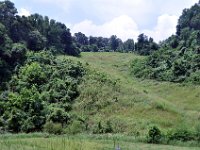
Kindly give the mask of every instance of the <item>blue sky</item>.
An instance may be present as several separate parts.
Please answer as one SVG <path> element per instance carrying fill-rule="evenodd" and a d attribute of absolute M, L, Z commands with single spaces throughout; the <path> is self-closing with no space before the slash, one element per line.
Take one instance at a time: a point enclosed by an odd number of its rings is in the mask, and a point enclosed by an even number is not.
<path fill-rule="evenodd" d="M 42 15 L 46 15 L 50 18 L 55 19 L 66 24 L 70 28 L 72 33 L 75 33 L 80 31 L 88 35 L 110 37 L 113 33 L 123 40 L 130 38 L 136 39 L 140 33 L 144 33 L 149 36 L 153 37 L 157 42 L 165 39 L 175 32 L 178 18 L 181 14 L 184 8 L 189 8 L 199 0 L 10 0 L 14 2 L 17 8 L 20 15 L 29 15 L 33 13 L 38 13 Z"/>

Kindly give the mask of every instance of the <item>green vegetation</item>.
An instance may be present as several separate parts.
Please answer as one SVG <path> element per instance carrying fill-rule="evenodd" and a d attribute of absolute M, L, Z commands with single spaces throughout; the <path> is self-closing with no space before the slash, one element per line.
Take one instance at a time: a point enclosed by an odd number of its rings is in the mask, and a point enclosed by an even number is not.
<path fill-rule="evenodd" d="M 76 63 L 69 60 L 65 59 L 60 60 L 55 58 L 51 53 L 44 52 L 40 52 L 36 53 L 30 52 L 24 66 L 20 67 L 17 71 L 12 77 L 7 88 L 8 90 L 1 93 L 0 100 L 1 98 L 0 118 L 1 130 L 5 131 L 16 132 L 25 132 L 40 131 L 42 127 L 46 122 L 51 121 L 62 124 L 62 128 L 63 127 L 68 124 L 72 117 L 69 112 L 70 112 L 73 102 L 78 95 L 78 91 L 77 87 L 84 72 L 82 65 L 80 63 Z"/>
<path fill-rule="evenodd" d="M 199 100 L 200 96 L 200 79 L 199 24 L 199 14 L 193 12 L 200 12 L 199 4 L 195 4 L 191 9 L 184 10 L 177 26 L 177 35 L 173 35 L 158 45 L 144 34 L 140 34 L 136 43 L 132 38 L 124 42 L 113 34 L 110 38 L 96 37 L 87 37 L 80 32 L 72 36 L 69 29 L 63 24 L 37 14 L 32 15 L 28 17 L 16 15 L 17 11 L 12 2 L 6 0 L 0 3 L 0 135 L 0 149 L 65 149 L 66 144 L 69 149 L 112 149 L 117 146 L 116 142 L 120 142 L 120 146 L 124 149 L 132 149 L 136 147 L 140 149 L 185 149 L 178 147 L 139 144 L 134 142 L 143 142 L 157 144 L 168 144 L 186 146 L 200 146 L 200 136 L 199 114 L 200 108 Z M 33 133 L 29 135 L 12 135 L 8 133 Z M 34 136 L 33 132 L 42 132 L 42 134 Z M 179 82 L 186 82 L 192 84 L 183 84 Z M 132 52 L 130 53 L 116 53 L 118 52 Z M 172 81 L 170 82 L 159 82 L 161 81 Z M 157 81 L 148 79 L 156 79 Z"/>
<path fill-rule="evenodd" d="M 164 132 L 168 129 L 173 129 L 177 127 L 186 126 L 193 128 L 198 124 L 198 117 L 199 105 L 198 101 L 199 97 L 199 86 L 183 86 L 178 84 L 174 84 L 166 82 L 160 82 L 148 80 L 142 80 L 132 77 L 129 73 L 129 62 L 135 59 L 143 60 L 144 57 L 133 55 L 118 53 L 82 53 L 82 56 L 78 60 L 89 63 L 89 67 L 96 71 L 101 72 L 100 74 L 89 73 L 90 77 L 81 86 L 80 96 L 77 99 L 75 107 L 81 116 L 89 116 L 88 120 L 90 129 L 97 127 L 100 121 L 102 126 L 106 126 L 106 121 L 110 121 L 113 125 L 113 133 L 125 133 L 131 135 L 137 136 L 139 131 L 139 135 L 147 135 L 148 126 L 155 125 L 159 125 Z M 95 76 L 102 76 L 103 81 Z M 102 104 L 107 103 L 105 106 Z M 90 87 L 94 85 L 92 89 Z"/>
<path fill-rule="evenodd" d="M 119 147 L 122 149 L 130 150 L 135 149 L 140 150 L 199 150 L 199 148 L 197 147 L 185 147 L 181 146 L 181 147 L 177 146 L 157 145 L 148 144 L 136 143 L 130 137 L 116 136 L 87 136 L 83 135 L 69 136 L 60 136 L 58 137 L 41 134 L 21 135 L 23 134 L 19 135 L 9 135 L 1 136 L 0 139 L 0 148 L 4 150 L 15 150 L 19 149 L 42 150 L 75 150 L 79 149 L 86 150 L 113 150 L 119 143 Z"/>
<path fill-rule="evenodd" d="M 134 60 L 132 64 L 132 70 L 133 74 L 137 77 L 144 78 L 155 79 L 160 81 L 183 82 L 200 85 L 200 31 L 199 26 L 200 22 L 199 21 L 200 7 L 199 3 L 193 6 L 189 9 L 185 9 L 179 19 L 177 27 L 177 34 L 170 37 L 166 40 L 161 43 L 160 46 L 161 48 L 144 60 L 140 61 L 141 60 Z"/>
<path fill-rule="evenodd" d="M 74 42 L 76 46 L 77 47 L 78 47 L 81 52 L 132 52 L 137 53 L 141 55 L 148 55 L 157 50 L 158 50 L 159 46 L 159 45 L 154 42 L 153 38 L 149 38 L 145 35 L 144 34 L 140 34 L 138 37 L 137 42 L 133 42 L 135 41 L 132 39 L 128 39 L 125 41 L 124 42 L 119 38 L 115 35 L 113 35 L 109 38 L 99 37 L 91 37 L 93 36 L 88 37 L 84 34 L 80 32 L 79 33 L 75 33 L 74 38 Z"/>

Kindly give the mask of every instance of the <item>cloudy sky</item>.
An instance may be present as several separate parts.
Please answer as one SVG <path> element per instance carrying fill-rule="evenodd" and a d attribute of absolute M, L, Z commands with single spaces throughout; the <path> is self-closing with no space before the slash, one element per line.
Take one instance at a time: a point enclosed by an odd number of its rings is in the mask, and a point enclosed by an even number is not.
<path fill-rule="evenodd" d="M 130 38 L 137 39 L 137 37 L 140 33 L 144 33 L 149 36 L 153 37 L 156 42 L 163 40 L 175 33 L 177 21 L 182 12 L 183 8 L 189 8 L 200 0 L 10 0 L 14 2 L 17 8 L 20 15 L 29 15 L 35 13 L 49 16 L 49 18 L 65 23 L 71 30 L 72 34 L 80 31 L 88 36 L 90 35 L 97 36 L 109 37 L 114 34 L 121 38 L 123 40 Z"/>

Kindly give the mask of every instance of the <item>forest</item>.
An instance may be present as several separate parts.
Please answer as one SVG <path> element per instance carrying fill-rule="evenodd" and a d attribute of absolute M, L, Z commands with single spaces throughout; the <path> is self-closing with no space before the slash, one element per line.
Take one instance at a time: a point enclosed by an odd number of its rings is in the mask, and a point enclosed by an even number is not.
<path fill-rule="evenodd" d="M 175 130 L 178 125 L 190 126 L 192 121 L 196 119 L 189 116 L 189 114 L 175 109 L 168 100 L 164 101 L 161 94 L 162 98 L 150 95 L 149 91 L 154 92 L 153 86 L 162 85 L 161 89 L 168 85 L 184 91 L 184 87 L 189 87 L 187 89 L 195 101 L 199 100 L 200 72 L 200 3 L 196 3 L 190 9 L 184 9 L 178 21 L 176 34 L 171 36 L 165 40 L 158 43 L 154 42 L 154 39 L 142 33 L 138 36 L 137 40 L 131 39 L 123 41 L 114 34 L 110 37 L 97 37 L 91 36 L 87 37 L 84 33 L 79 32 L 72 35 L 69 28 L 64 24 L 48 17 L 37 14 L 33 14 L 27 17 L 18 15 L 18 12 L 13 2 L 6 0 L 0 2 L 0 134 L 15 133 L 28 133 L 41 132 L 53 134 L 72 134 L 81 133 L 104 134 L 111 133 L 116 134 L 127 133 L 136 137 L 141 136 L 148 135 L 145 141 L 149 143 L 157 143 L 168 144 L 174 140 L 185 142 L 190 141 L 200 141 L 200 125 L 196 128 Z M 115 108 L 124 108 L 133 113 L 138 112 L 144 113 L 144 111 L 158 112 L 171 116 L 168 118 L 178 117 L 167 122 L 157 120 L 150 116 L 150 121 L 146 121 L 140 120 L 144 126 L 139 126 L 140 122 L 134 121 L 126 124 L 122 116 L 118 117 L 112 116 L 114 112 L 108 113 Z M 152 89 L 146 89 L 142 90 L 140 83 L 147 87 L 152 81 Z M 148 124 L 155 125 L 146 132 Z M 194 85 L 196 91 L 196 95 L 191 94 Z M 172 132 L 161 133 L 169 129 L 174 129 Z M 126 78 L 122 74 L 128 71 L 128 77 Z M 200 110 L 194 106 L 195 114 Z M 131 113 L 121 112 L 122 114 L 131 115 Z M 182 123 L 172 123 L 178 120 Z M 118 72 L 111 69 L 118 68 Z M 103 62 L 95 63 L 103 59 Z M 143 116 L 153 115 L 150 113 Z M 132 107 L 136 107 L 132 112 Z M 106 115 L 111 117 L 106 119 Z M 198 120 L 194 125 L 198 124 Z"/>

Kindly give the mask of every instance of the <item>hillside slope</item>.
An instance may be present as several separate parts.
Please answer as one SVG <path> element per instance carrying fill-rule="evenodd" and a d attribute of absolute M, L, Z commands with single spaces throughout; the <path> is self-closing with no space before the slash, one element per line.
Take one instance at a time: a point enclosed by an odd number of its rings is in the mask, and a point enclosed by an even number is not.
<path fill-rule="evenodd" d="M 78 58 L 72 58 L 87 64 L 89 67 L 91 73 L 87 76 L 85 81 L 80 87 L 81 94 L 74 105 L 76 113 L 83 116 L 88 122 L 88 127 L 94 132 L 95 128 L 100 124 L 104 126 L 111 123 L 114 131 L 118 133 L 141 134 L 145 133 L 149 126 L 156 124 L 163 129 L 167 129 L 176 128 L 180 126 L 190 127 L 194 127 L 197 122 L 198 124 L 200 105 L 198 102 L 200 98 L 200 87 L 194 86 L 186 86 L 179 84 L 175 84 L 167 82 L 161 82 L 150 80 L 142 80 L 134 78 L 130 75 L 129 66 L 130 62 L 137 58 L 141 59 L 145 58 L 133 54 L 113 53 L 82 53 L 82 57 Z M 102 82 L 97 76 L 103 77 L 107 80 Z M 110 84 L 110 82 L 115 84 Z"/>

